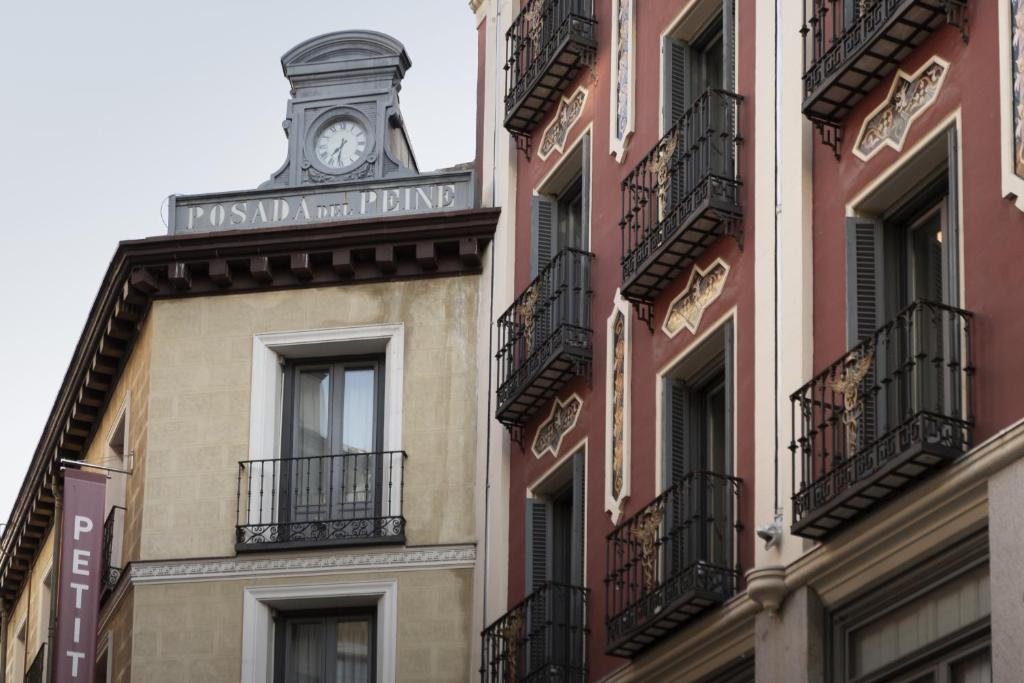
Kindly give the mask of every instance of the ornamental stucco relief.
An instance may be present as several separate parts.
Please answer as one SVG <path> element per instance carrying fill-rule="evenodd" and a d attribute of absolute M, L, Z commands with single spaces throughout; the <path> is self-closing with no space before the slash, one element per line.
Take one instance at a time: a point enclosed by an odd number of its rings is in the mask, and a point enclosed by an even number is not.
<path fill-rule="evenodd" d="M 900 152 L 912 124 L 936 99 L 950 65 L 939 57 L 934 57 L 913 75 L 908 75 L 901 70 L 897 72 L 888 96 L 882 104 L 867 116 L 854 146 L 854 154 L 863 161 L 867 161 L 886 146 Z"/>
<path fill-rule="evenodd" d="M 552 121 L 544 130 L 538 151 L 538 155 L 541 160 L 545 160 L 554 152 L 562 153 L 570 129 L 581 117 L 587 97 L 587 90 L 581 86 L 569 97 L 562 99 Z"/>

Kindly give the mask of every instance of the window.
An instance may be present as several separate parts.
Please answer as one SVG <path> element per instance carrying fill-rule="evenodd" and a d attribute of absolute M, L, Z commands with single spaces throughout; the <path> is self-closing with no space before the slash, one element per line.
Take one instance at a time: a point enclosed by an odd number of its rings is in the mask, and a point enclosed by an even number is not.
<path fill-rule="evenodd" d="M 370 683 L 375 680 L 375 613 L 367 610 L 332 612 L 296 612 L 279 614 L 275 620 L 275 683 Z"/>
<path fill-rule="evenodd" d="M 548 181 L 539 188 L 532 205 L 532 233 L 531 277 L 536 277 L 560 250 L 568 248 L 580 250 L 589 250 L 589 220 L 591 143 L 589 132 L 584 134 L 575 149 L 567 155 Z"/>
<path fill-rule="evenodd" d="M 115 423 L 107 438 L 107 452 L 102 464 L 117 471 L 109 471 L 106 489 L 106 514 L 104 532 L 104 549 L 102 587 L 104 592 L 112 589 L 117 583 L 123 563 L 124 516 L 126 500 L 126 489 L 127 475 L 122 473 L 132 468 L 129 441 L 129 398 L 125 398 Z"/>
<path fill-rule="evenodd" d="M 704 93 L 712 89 L 734 90 L 733 68 L 735 0 L 699 0 L 686 19 L 666 38 L 663 48 L 664 69 L 663 130 L 668 131 Z"/>
<path fill-rule="evenodd" d="M 585 453 L 581 452 L 573 456 L 570 464 L 562 468 L 531 498 L 527 498 L 526 594 L 531 593 L 547 582 L 581 586 L 583 582 L 585 471 Z"/>
<path fill-rule="evenodd" d="M 982 534 L 923 563 L 906 575 L 855 599 L 829 615 L 831 669 L 836 683 L 987 683 L 991 682 L 989 572 L 987 560 L 987 539 Z"/>
<path fill-rule="evenodd" d="M 956 306 L 959 298 L 958 269 L 957 130 L 951 129 L 922 150 L 904 169 L 886 182 L 881 190 L 857 207 L 862 216 L 847 219 L 847 336 L 850 347 L 870 336 L 882 325 L 915 300 L 924 300 Z"/>
<path fill-rule="evenodd" d="M 382 440 L 383 358 L 376 356 L 360 359 L 321 361 L 316 360 L 290 361 L 285 366 L 280 509 L 282 522 L 317 522 L 378 517 L 380 511 L 381 459 L 378 455 Z"/>
<path fill-rule="evenodd" d="M 699 561 L 723 567 L 734 567 L 732 489 L 724 478 L 733 475 L 733 327 L 730 321 L 713 332 L 664 377 L 665 405 L 663 483 L 665 489 L 679 487 L 681 494 L 672 498 L 678 502 L 669 513 L 670 570 L 675 573 Z M 703 477 L 701 485 L 695 487 L 690 482 L 698 472 Z"/>

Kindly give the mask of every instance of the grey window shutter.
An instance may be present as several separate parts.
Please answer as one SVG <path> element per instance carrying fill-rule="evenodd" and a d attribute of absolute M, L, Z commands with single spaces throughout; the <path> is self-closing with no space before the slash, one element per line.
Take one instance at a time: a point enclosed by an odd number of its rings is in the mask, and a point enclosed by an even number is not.
<path fill-rule="evenodd" d="M 554 231 L 557 224 L 557 203 L 548 197 L 534 196 L 532 206 L 532 241 L 531 264 L 531 279 L 536 278 L 539 273 L 550 261 L 553 255 L 553 245 Z"/>
<path fill-rule="evenodd" d="M 724 56 L 723 60 L 724 72 L 724 89 L 731 92 L 735 92 L 735 59 L 736 39 L 735 30 L 736 26 L 735 15 L 735 0 L 723 0 L 723 44 Z"/>
<path fill-rule="evenodd" d="M 735 403 L 734 390 L 734 329 L 731 322 L 724 326 L 724 357 L 723 361 L 724 375 L 724 394 L 725 412 L 724 416 L 725 438 L 725 463 L 726 471 L 718 474 L 734 475 L 733 443 L 734 439 L 733 431 Z"/>
<path fill-rule="evenodd" d="M 676 380 L 670 382 L 669 405 L 669 426 L 668 441 L 670 452 L 668 486 L 680 481 L 693 469 L 690 462 L 690 445 L 692 438 L 690 431 L 691 412 L 690 401 L 690 390 L 684 382 Z"/>
<path fill-rule="evenodd" d="M 692 100 L 692 95 L 687 91 L 689 78 L 688 73 L 692 67 L 692 59 L 690 47 L 683 42 L 670 38 L 665 38 L 663 49 L 665 65 L 664 69 L 663 130 L 667 132 L 686 111 Z"/>
<path fill-rule="evenodd" d="M 873 335 L 882 322 L 883 308 L 883 274 L 882 223 L 876 220 L 859 218 L 847 218 L 847 335 L 848 347 L 852 347 L 861 341 Z"/>
<path fill-rule="evenodd" d="M 945 303 L 954 306 L 959 306 L 959 241 L 960 237 L 959 214 L 960 201 L 959 192 L 959 175 L 958 134 L 955 126 L 948 131 L 948 186 L 947 215 L 944 227 L 942 247 L 944 251 L 945 275 L 946 290 L 945 295 Z"/>
<path fill-rule="evenodd" d="M 544 500 L 533 498 L 526 498 L 526 544 L 525 593 L 529 595 L 539 588 L 550 579 L 550 571 L 551 513 L 549 504 Z"/>
<path fill-rule="evenodd" d="M 582 166 L 581 177 L 581 224 L 582 240 L 581 249 L 590 250 L 590 217 L 591 171 L 592 167 L 591 162 L 591 137 L 589 132 L 583 136 L 581 143 Z"/>
<path fill-rule="evenodd" d="M 580 586 L 585 585 L 584 568 L 585 536 L 585 500 L 586 478 L 585 451 L 575 454 L 573 461 L 572 528 L 571 570 L 574 584 Z"/>

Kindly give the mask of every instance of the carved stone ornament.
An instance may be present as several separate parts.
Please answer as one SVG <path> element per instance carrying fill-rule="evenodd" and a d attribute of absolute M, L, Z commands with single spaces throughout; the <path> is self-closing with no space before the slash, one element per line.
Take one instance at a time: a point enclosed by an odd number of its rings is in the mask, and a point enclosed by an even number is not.
<path fill-rule="evenodd" d="M 630 398 L 629 394 L 631 363 L 631 316 L 630 305 L 617 291 L 607 323 L 606 395 L 605 494 L 605 509 L 610 515 L 613 524 L 617 524 L 622 514 L 625 502 L 629 496 L 630 462 Z"/>
<path fill-rule="evenodd" d="M 630 137 L 634 130 L 635 54 L 635 0 L 613 0 L 613 10 L 616 20 L 612 27 L 612 53 L 614 57 L 612 80 L 613 85 L 610 129 L 610 151 L 620 163 L 624 161 L 625 151 Z"/>
<path fill-rule="evenodd" d="M 845 427 L 847 446 L 846 456 L 850 457 L 857 453 L 858 435 L 858 426 L 864 410 L 863 399 L 860 395 L 860 385 L 870 372 L 874 359 L 874 349 L 872 345 L 858 352 L 852 352 L 845 358 L 842 368 L 836 377 L 831 383 L 832 390 L 842 395 L 844 407 L 842 418 Z"/>
<path fill-rule="evenodd" d="M 542 160 L 546 160 L 553 152 L 561 153 L 564 149 L 569 130 L 581 117 L 588 94 L 586 89 L 581 86 L 569 97 L 562 99 L 553 119 L 543 132 L 537 156 Z"/>
<path fill-rule="evenodd" d="M 662 327 L 663 333 L 672 338 L 684 328 L 695 335 L 704 312 L 722 293 L 730 269 L 727 263 L 719 258 L 703 270 L 695 265 L 685 289 L 670 304 Z"/>
<path fill-rule="evenodd" d="M 649 591 L 654 589 L 657 584 L 658 539 L 660 534 L 660 529 L 664 516 L 664 507 L 662 502 L 645 510 L 636 521 L 636 525 L 631 531 L 631 535 L 636 542 L 640 544 L 641 564 L 644 586 Z"/>
<path fill-rule="evenodd" d="M 505 661 L 506 681 L 518 681 L 517 672 L 520 649 L 523 639 L 524 621 L 521 607 L 510 614 L 506 625 L 501 630 L 501 636 L 506 642 L 506 657 Z"/>
<path fill-rule="evenodd" d="M 935 56 L 913 75 L 908 75 L 901 70 L 897 72 L 887 98 L 882 104 L 866 117 L 853 149 L 855 155 L 863 161 L 867 161 L 886 146 L 900 153 L 912 124 L 936 99 L 949 68 L 949 63 Z"/>
<path fill-rule="evenodd" d="M 561 444 L 565 435 L 573 429 L 576 424 L 584 402 L 576 393 L 563 401 L 556 400 L 548 417 L 538 428 L 532 444 L 532 450 L 535 457 L 539 458 L 543 456 L 545 452 L 550 452 L 554 457 L 558 456 Z"/>

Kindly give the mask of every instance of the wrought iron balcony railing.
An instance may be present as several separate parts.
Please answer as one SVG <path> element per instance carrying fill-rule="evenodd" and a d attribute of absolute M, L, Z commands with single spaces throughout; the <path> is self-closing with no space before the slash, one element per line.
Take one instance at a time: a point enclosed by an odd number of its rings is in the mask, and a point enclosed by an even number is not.
<path fill-rule="evenodd" d="M 593 63 L 597 42 L 593 0 L 528 0 L 506 34 L 505 95 L 505 127 L 514 134 L 529 135 L 539 122 L 558 102 L 565 88 L 575 77 L 582 66 Z"/>
<path fill-rule="evenodd" d="M 47 647 L 45 642 L 40 647 L 28 670 L 26 671 L 24 679 L 25 683 L 43 683 L 45 679 L 46 659 L 46 655 Z"/>
<path fill-rule="evenodd" d="M 123 553 L 124 521 L 125 507 L 115 505 L 111 507 L 103 527 L 103 553 L 101 571 L 101 596 L 104 597 L 111 592 L 118 584 L 123 568 Z"/>
<path fill-rule="evenodd" d="M 298 547 L 351 545 L 381 543 L 405 543 L 405 520 L 402 514 L 402 496 L 405 453 L 400 451 L 366 453 L 362 452 L 310 457 L 290 457 L 240 462 L 238 480 L 238 520 L 236 534 L 236 549 L 240 551 Z"/>
<path fill-rule="evenodd" d="M 622 295 L 635 303 L 650 305 L 658 294 L 702 253 L 721 234 L 732 234 L 739 239 L 739 220 L 743 217 L 739 201 L 740 178 L 738 164 L 740 96 L 720 90 L 707 90 L 687 111 L 622 182 Z"/>
<path fill-rule="evenodd" d="M 966 39 L 966 0 L 806 0 L 804 4 L 804 24 L 801 29 L 804 57 L 804 92 L 803 111 L 811 120 L 837 127 L 855 105 L 887 76 L 942 23 L 948 22 L 958 26 Z"/>
<path fill-rule="evenodd" d="M 935 302 L 917 301 L 791 395 L 794 439 L 790 446 L 793 457 L 793 534 L 820 539 L 878 507 L 880 503 L 965 452 L 971 443 L 973 387 L 971 313 Z"/>
<path fill-rule="evenodd" d="M 588 679 L 588 664 L 586 656 L 586 640 L 588 636 L 586 609 L 589 591 L 585 588 L 555 583 L 546 583 L 482 632 L 481 683 L 518 683 L 537 682 L 582 683 Z"/>
<path fill-rule="evenodd" d="M 571 378 L 589 373 L 592 353 L 591 304 L 591 253 L 567 248 L 560 251 L 519 296 L 508 310 L 497 320 L 498 340 L 497 364 L 498 380 L 496 418 L 508 426 L 519 426 L 531 417 Z"/>
<path fill-rule="evenodd" d="M 606 620 L 609 654 L 631 657 L 710 608 L 726 601 L 735 593 L 740 573 L 736 559 L 737 535 L 740 526 L 737 520 L 741 479 L 700 471 L 688 474 L 619 526 L 607 537 Z"/>

